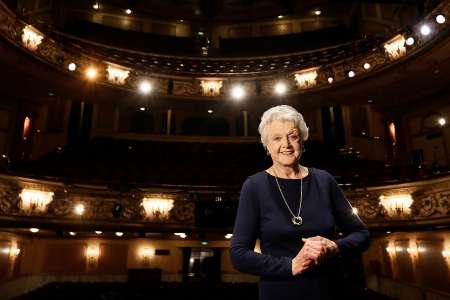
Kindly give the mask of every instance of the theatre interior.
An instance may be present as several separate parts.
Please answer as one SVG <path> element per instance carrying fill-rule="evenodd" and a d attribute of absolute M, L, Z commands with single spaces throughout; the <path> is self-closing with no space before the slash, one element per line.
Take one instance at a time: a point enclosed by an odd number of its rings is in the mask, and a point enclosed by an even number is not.
<path fill-rule="evenodd" d="M 0 2 L 0 299 L 258 299 L 258 277 L 235 270 L 230 258 L 230 244 L 242 185 L 248 176 L 269 168 L 272 163 L 261 143 L 258 127 L 262 113 L 271 107 L 285 103 L 297 109 L 304 117 L 310 131 L 300 163 L 306 166 L 325 170 L 333 175 L 358 216 L 370 230 L 370 248 L 362 254 L 342 261 L 340 273 L 347 291 L 342 299 L 450 299 L 450 4 L 450 0 L 377 0 L 373 1 L 283 0 L 4 0 Z M 345 234 L 336 226 L 336 239 Z M 261 253 L 258 241 L 254 250 Z"/>

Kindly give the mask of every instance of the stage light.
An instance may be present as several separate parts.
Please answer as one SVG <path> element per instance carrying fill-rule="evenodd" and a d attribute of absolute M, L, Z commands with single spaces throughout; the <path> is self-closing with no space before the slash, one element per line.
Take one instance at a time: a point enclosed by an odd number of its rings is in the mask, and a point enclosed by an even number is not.
<path fill-rule="evenodd" d="M 147 109 L 144 107 L 140 107 L 140 111 L 145 111 Z"/>
<path fill-rule="evenodd" d="M 283 19 L 284 16 L 282 15 L 278 15 L 278 19 Z"/>
<path fill-rule="evenodd" d="M 139 91 L 143 94 L 145 95 L 150 93 L 152 90 L 152 85 L 147 81 L 142 81 L 139 85 Z"/>
<path fill-rule="evenodd" d="M 354 71 L 352 70 L 351 69 L 348 73 L 348 77 L 352 78 L 356 75 Z"/>
<path fill-rule="evenodd" d="M 185 239 L 187 236 L 185 233 L 174 233 L 174 235 L 179 236 L 181 238 Z"/>
<path fill-rule="evenodd" d="M 125 12 L 126 14 L 130 15 L 132 12 L 132 10 L 130 9 L 126 9 Z"/>
<path fill-rule="evenodd" d="M 245 94 L 245 92 L 243 88 L 239 85 L 235 85 L 231 90 L 231 93 L 232 97 L 236 100 L 240 100 L 244 98 Z"/>
<path fill-rule="evenodd" d="M 29 228 L 30 232 L 35 233 L 39 232 L 39 229 L 37 228 L 30 228 L 30 230 Z"/>
<path fill-rule="evenodd" d="M 440 14 L 438 15 L 437 15 L 435 19 L 438 24 L 442 24 L 445 23 L 446 19 L 444 15 Z"/>
<path fill-rule="evenodd" d="M 230 239 L 232 236 L 232 234 L 230 233 L 226 234 L 225 237 L 226 239 Z"/>
<path fill-rule="evenodd" d="M 76 64 L 72 62 L 72 64 L 71 62 L 68 66 L 69 71 L 75 71 L 77 67 L 77 65 Z"/>
<path fill-rule="evenodd" d="M 368 63 L 364 63 L 363 68 L 366 70 L 370 69 L 371 67 L 372 66 Z"/>
<path fill-rule="evenodd" d="M 275 86 L 274 89 L 276 94 L 281 95 L 285 94 L 287 92 L 287 88 L 286 84 L 282 82 L 278 82 Z"/>
<path fill-rule="evenodd" d="M 420 29 L 421 34 L 425 36 L 428 36 L 431 32 L 431 28 L 427 25 L 422 25 Z"/>
<path fill-rule="evenodd" d="M 415 39 L 412 37 L 408 37 L 406 40 L 406 45 L 411 46 L 415 43 Z"/>

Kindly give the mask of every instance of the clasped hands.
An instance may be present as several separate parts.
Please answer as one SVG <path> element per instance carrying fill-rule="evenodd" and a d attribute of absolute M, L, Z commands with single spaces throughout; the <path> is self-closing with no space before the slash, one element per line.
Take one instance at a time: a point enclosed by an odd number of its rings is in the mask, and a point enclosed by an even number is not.
<path fill-rule="evenodd" d="M 338 247 L 335 242 L 320 236 L 316 236 L 309 238 L 302 238 L 304 245 L 295 258 L 292 259 L 292 274 L 295 275 L 299 274 L 305 271 L 311 267 L 317 265 L 321 263 L 325 260 L 327 256 L 334 254 L 338 251 Z"/>

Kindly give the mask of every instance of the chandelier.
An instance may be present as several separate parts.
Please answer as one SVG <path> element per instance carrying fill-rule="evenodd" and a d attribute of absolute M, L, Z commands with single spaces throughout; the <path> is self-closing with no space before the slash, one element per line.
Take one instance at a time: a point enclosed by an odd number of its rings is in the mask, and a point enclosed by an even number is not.
<path fill-rule="evenodd" d="M 41 44 L 44 37 L 39 31 L 32 26 L 31 25 L 27 25 L 23 28 L 22 33 L 22 42 L 24 46 L 30 50 L 36 50 L 40 44 Z"/>
<path fill-rule="evenodd" d="M 412 198 L 411 194 L 399 194 L 397 195 L 392 195 L 386 196 L 382 195 L 379 197 L 380 203 L 386 210 L 389 216 L 396 216 L 407 215 L 411 213 L 411 209 L 410 208 L 413 202 L 413 198 Z"/>
<path fill-rule="evenodd" d="M 172 199 L 158 198 L 143 198 L 142 204 L 144 208 L 147 217 L 151 220 L 168 220 L 169 218 L 169 214 L 170 210 L 174 207 L 174 200 Z"/>
<path fill-rule="evenodd" d="M 24 188 L 19 195 L 21 199 L 21 207 L 24 211 L 31 212 L 45 212 L 49 203 L 53 200 L 54 193 L 50 192 Z"/>

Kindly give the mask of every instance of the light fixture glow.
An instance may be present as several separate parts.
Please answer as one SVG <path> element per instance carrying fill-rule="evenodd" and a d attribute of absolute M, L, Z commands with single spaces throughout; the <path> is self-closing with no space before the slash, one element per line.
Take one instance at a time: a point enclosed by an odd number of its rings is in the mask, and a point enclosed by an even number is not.
<path fill-rule="evenodd" d="M 40 212 L 45 212 L 48 206 L 53 200 L 54 193 L 52 192 L 42 191 L 24 188 L 19 195 L 21 199 L 20 205 L 21 209 L 27 212 L 35 211 Z"/>
<path fill-rule="evenodd" d="M 358 209 L 354 207 L 352 209 L 353 214 L 357 214 L 356 215 L 358 214 Z"/>
<path fill-rule="evenodd" d="M 185 239 L 187 236 L 185 233 L 174 233 L 175 236 L 179 236 L 181 238 Z"/>
<path fill-rule="evenodd" d="M 424 24 L 426 25 L 422 25 L 420 29 L 421 34 L 425 36 L 427 36 L 431 33 L 431 29 L 428 25 Z"/>
<path fill-rule="evenodd" d="M 370 69 L 371 67 L 372 66 L 368 63 L 364 63 L 363 68 L 366 70 Z"/>
<path fill-rule="evenodd" d="M 29 228 L 30 232 L 35 233 L 39 232 L 39 229 L 37 228 L 30 228 L 30 230 Z"/>
<path fill-rule="evenodd" d="M 415 39 L 412 37 L 408 37 L 406 40 L 406 45 L 411 46 L 415 43 Z"/>
<path fill-rule="evenodd" d="M 405 41 L 406 43 L 404 35 L 398 34 L 384 44 L 384 49 L 391 59 L 397 59 L 401 57 L 406 54 Z"/>
<path fill-rule="evenodd" d="M 444 126 L 446 123 L 446 119 L 442 117 L 438 119 L 438 123 L 440 126 Z"/>
<path fill-rule="evenodd" d="M 123 236 L 123 232 L 115 232 L 115 235 L 119 237 Z"/>
<path fill-rule="evenodd" d="M 145 111 L 147 109 L 144 107 L 140 107 L 140 111 Z"/>
<path fill-rule="evenodd" d="M 139 85 L 139 91 L 143 94 L 145 95 L 150 93 L 152 90 L 152 85 L 147 81 L 142 81 Z"/>
<path fill-rule="evenodd" d="M 107 72 L 107 78 L 111 83 L 119 85 L 123 85 L 128 77 L 130 72 L 130 70 L 121 66 L 113 64 L 109 64 L 106 70 Z"/>
<path fill-rule="evenodd" d="M 278 19 L 283 19 L 284 16 L 282 15 L 278 15 Z"/>
<path fill-rule="evenodd" d="M 220 94 L 220 88 L 221 90 L 223 84 L 222 80 L 201 80 L 200 85 L 202 89 L 202 94 L 205 96 L 219 96 Z"/>
<path fill-rule="evenodd" d="M 170 216 L 170 211 L 174 206 L 174 200 L 172 199 L 147 197 L 142 199 L 142 205 L 144 208 L 147 217 L 152 220 L 168 220 Z"/>
<path fill-rule="evenodd" d="M 69 235 L 74 236 L 76 235 L 76 232 L 71 232 L 73 231 L 69 232 Z"/>
<path fill-rule="evenodd" d="M 356 75 L 354 71 L 352 70 L 351 69 L 348 73 L 348 77 L 351 78 L 352 78 Z"/>
<path fill-rule="evenodd" d="M 24 46 L 30 50 L 36 50 L 40 44 L 41 44 L 44 37 L 39 31 L 32 26 L 28 25 L 23 28 L 22 33 L 22 42 Z"/>
<path fill-rule="evenodd" d="M 85 210 L 85 206 L 82 204 L 77 204 L 74 208 L 74 210 L 75 214 L 80 215 L 80 216 L 84 214 Z"/>
<path fill-rule="evenodd" d="M 400 194 L 396 195 L 392 195 L 386 196 L 382 195 L 379 197 L 380 203 L 386 210 L 388 215 L 391 216 L 407 214 L 410 214 L 411 210 L 410 208 L 413 202 L 413 197 L 409 194 Z"/>
<path fill-rule="evenodd" d="M 302 70 L 294 74 L 294 77 L 296 82 L 299 89 L 305 89 L 313 87 L 317 84 L 318 70 L 317 66 L 316 68 L 311 68 Z"/>
<path fill-rule="evenodd" d="M 76 64 L 72 62 L 72 64 L 71 62 L 68 66 L 69 71 L 75 71 L 77 67 L 77 65 Z"/>
<path fill-rule="evenodd" d="M 100 235 L 102 234 L 102 231 L 95 231 L 95 234 Z"/>
<path fill-rule="evenodd" d="M 232 86 L 231 92 L 231 96 L 236 100 L 240 100 L 244 98 L 245 94 L 245 92 L 241 85 L 237 85 L 233 87 Z"/>
<path fill-rule="evenodd" d="M 321 15 L 322 11 L 318 9 L 317 8 L 314 12 L 315 15 L 317 16 Z"/>
<path fill-rule="evenodd" d="M 132 10 L 131 9 L 127 9 L 125 10 L 126 14 L 130 15 L 132 12 Z"/>
<path fill-rule="evenodd" d="M 275 93 L 278 95 L 284 95 L 287 91 L 287 85 L 283 82 L 280 82 L 276 83 L 276 84 L 274 88 Z"/>
<path fill-rule="evenodd" d="M 89 67 L 86 71 L 86 75 L 88 79 L 92 80 L 96 78 L 97 76 L 97 70 L 95 68 L 91 67 Z"/>
<path fill-rule="evenodd" d="M 437 15 L 435 19 L 438 24 L 442 24 L 445 23 L 446 19 L 444 15 L 440 14 L 438 15 Z"/>
<path fill-rule="evenodd" d="M 226 234 L 225 237 L 227 239 L 229 239 L 234 235 L 230 233 Z"/>
<path fill-rule="evenodd" d="M 334 79 L 334 78 L 330 76 L 331 77 L 327 77 L 329 78 L 327 79 L 329 84 L 333 83 Z"/>

